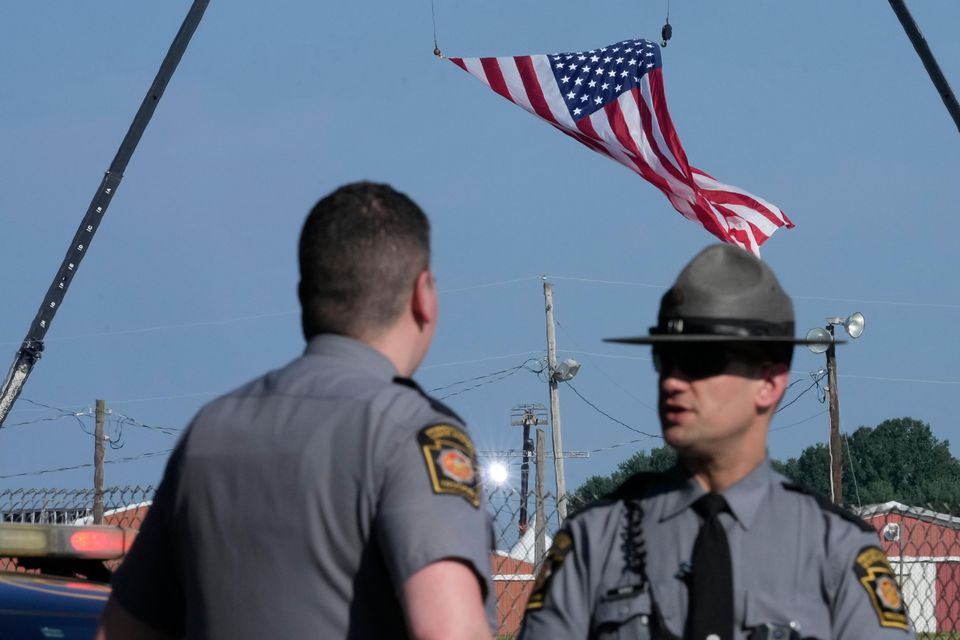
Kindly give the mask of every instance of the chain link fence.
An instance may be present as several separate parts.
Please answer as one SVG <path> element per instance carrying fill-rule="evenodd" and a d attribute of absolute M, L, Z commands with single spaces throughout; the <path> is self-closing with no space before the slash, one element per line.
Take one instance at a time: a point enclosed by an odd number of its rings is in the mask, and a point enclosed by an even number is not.
<path fill-rule="evenodd" d="M 877 530 L 879 539 L 899 580 L 910 615 L 923 640 L 954 640 L 960 638 L 960 507 L 946 505 L 918 507 L 889 502 L 855 510 Z M 548 494 L 538 500 L 532 492 L 525 497 L 515 489 L 496 487 L 487 492 L 487 505 L 492 517 L 496 542 L 491 562 L 498 613 L 498 638 L 512 638 L 518 633 L 526 603 L 533 588 L 539 566 L 559 526 L 556 498 Z M 77 524 L 92 523 L 97 496 L 94 490 L 38 489 L 0 490 L 0 521 Z M 137 529 L 144 518 L 155 489 L 150 486 L 106 488 L 102 493 L 103 523 Z M 15 564 L 10 560 L 0 560 L 0 570 L 15 570 Z"/>

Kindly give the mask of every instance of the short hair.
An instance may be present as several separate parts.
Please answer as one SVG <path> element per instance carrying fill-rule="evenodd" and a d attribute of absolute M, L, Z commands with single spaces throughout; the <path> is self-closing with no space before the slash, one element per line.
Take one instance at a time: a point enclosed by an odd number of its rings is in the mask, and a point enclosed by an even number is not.
<path fill-rule="evenodd" d="M 399 317 L 420 273 L 430 266 L 430 222 L 419 206 L 406 195 L 385 184 L 357 182 L 342 186 L 319 201 L 307 216 L 299 241 L 300 295 L 303 331 L 307 340 L 320 333 L 333 333 L 362 338 L 379 333 L 387 328 Z"/>

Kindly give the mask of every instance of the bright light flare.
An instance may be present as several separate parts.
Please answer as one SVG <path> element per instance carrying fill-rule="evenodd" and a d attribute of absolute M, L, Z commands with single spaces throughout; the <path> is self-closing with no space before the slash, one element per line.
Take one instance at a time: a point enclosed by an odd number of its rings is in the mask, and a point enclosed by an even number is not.
<path fill-rule="evenodd" d="M 508 480 L 508 470 L 505 464 L 501 462 L 491 462 L 487 468 L 487 474 L 490 480 L 497 485 L 502 485 Z"/>

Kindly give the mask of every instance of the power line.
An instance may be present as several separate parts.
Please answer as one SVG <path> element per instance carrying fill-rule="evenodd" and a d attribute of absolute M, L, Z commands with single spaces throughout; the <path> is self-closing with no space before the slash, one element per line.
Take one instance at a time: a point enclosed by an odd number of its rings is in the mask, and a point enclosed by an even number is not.
<path fill-rule="evenodd" d="M 858 299 L 817 296 L 811 296 L 793 295 L 794 299 L 860 304 L 869 304 L 914 307 L 960 309 L 960 304 L 931 302 L 913 302 L 876 299 Z M 668 288 L 664 285 L 652 283 L 632 281 L 608 280 L 582 277 L 564 276 L 549 276 L 548 279 L 555 280 L 562 280 L 594 284 L 640 287 L 664 290 Z"/>
<path fill-rule="evenodd" d="M 17 426 L 24 426 L 44 422 L 56 421 L 65 418 L 75 418 L 80 424 L 82 430 L 87 432 L 79 418 L 92 415 L 89 411 L 73 411 L 34 401 L 26 398 L 21 398 L 26 402 L 36 406 L 58 412 L 57 416 L 51 416 L 2 425 L 0 428 L 5 428 Z"/>
<path fill-rule="evenodd" d="M 538 280 L 541 278 L 537 276 L 528 276 L 514 279 L 461 287 L 448 289 L 440 289 L 439 293 L 443 294 L 456 293 L 475 290 L 479 289 L 496 287 L 523 282 L 527 282 L 533 280 Z"/>
<path fill-rule="evenodd" d="M 860 498 L 858 484 L 851 454 L 849 440 L 846 433 L 843 433 L 842 436 L 846 444 L 848 462 L 851 470 L 851 475 L 853 479 L 855 488 L 855 494 L 857 499 L 858 507 L 862 507 L 861 499 Z"/>
<path fill-rule="evenodd" d="M 795 299 L 810 300 L 859 304 L 870 304 L 915 307 L 938 308 L 960 309 L 960 305 L 948 303 L 925 303 L 882 300 L 854 299 L 823 297 L 821 296 L 791 296 Z"/>
<path fill-rule="evenodd" d="M 637 444 L 641 442 L 647 438 L 642 438 L 613 444 L 603 447 L 589 450 L 589 453 L 594 453 L 603 452 L 616 449 L 622 447 Z"/>
<path fill-rule="evenodd" d="M 619 383 L 615 378 L 607 373 L 598 363 L 594 362 L 592 366 L 594 367 L 615 386 L 632 398 L 642 406 L 654 412 L 657 410 L 642 400 Z M 573 342 L 575 347 L 580 347 L 576 339 L 568 329 L 557 319 L 557 326 L 564 332 L 565 336 Z M 583 355 L 600 355 L 582 351 L 578 351 Z M 650 358 L 645 359 L 650 360 Z"/>
<path fill-rule="evenodd" d="M 110 414 L 119 420 L 116 421 L 122 426 L 125 425 L 146 429 L 170 436 L 176 436 L 181 434 L 183 429 L 172 428 L 168 427 L 159 427 L 146 424 L 123 414 L 110 411 Z"/>
<path fill-rule="evenodd" d="M 467 364 L 473 364 L 495 360 L 511 358 L 523 356 L 529 356 L 533 354 L 542 354 L 545 350 L 532 350 L 529 351 L 492 356 L 474 359 L 426 365 L 419 368 L 420 371 L 436 368 L 462 365 Z"/>
<path fill-rule="evenodd" d="M 111 400 L 111 405 L 122 404 L 128 404 L 142 402 L 165 400 L 186 399 L 215 395 L 222 393 L 221 391 L 206 391 L 204 392 L 200 392 L 188 394 L 149 397 L 120 400 Z"/>
<path fill-rule="evenodd" d="M 438 399 L 441 400 L 468 392 L 476 389 L 502 380 L 513 375 L 522 369 L 527 368 L 527 363 L 532 360 L 529 360 L 515 367 L 501 371 L 499 377 L 495 377 L 466 388 L 443 395 Z M 444 387 L 440 387 L 440 389 L 454 386 L 465 383 L 470 381 L 461 381 Z M 476 379 L 483 379 L 498 375 L 494 373 L 479 377 Z M 527 369 L 530 371 L 538 374 L 542 372 L 543 368 L 539 370 Z"/>
<path fill-rule="evenodd" d="M 583 396 L 569 381 L 565 381 L 565 383 L 575 394 L 589 406 L 602 415 L 614 422 L 630 430 L 650 438 L 662 438 L 662 436 L 648 433 L 641 430 L 619 420 L 603 410 Z"/>
<path fill-rule="evenodd" d="M 769 432 L 771 433 L 791 428 L 810 421 L 814 419 L 824 415 L 828 413 L 828 410 L 823 410 L 809 417 L 793 423 L 786 425 L 770 429 Z"/>
<path fill-rule="evenodd" d="M 652 358 L 651 357 L 637 356 L 632 356 L 617 354 L 613 354 L 566 349 L 558 349 L 559 352 L 566 353 L 613 359 L 636 360 L 651 362 Z"/>
<path fill-rule="evenodd" d="M 32 476 L 67 471 L 75 470 L 93 467 L 93 463 L 82 464 L 28 472 L 24 472 L 4 475 L 0 475 L 0 479 L 7 479 L 17 477 Z M 166 450 L 147 452 L 128 457 L 109 460 L 104 461 L 105 464 L 112 464 L 129 462 L 168 454 L 174 449 L 166 449 Z"/>
<path fill-rule="evenodd" d="M 166 330 L 190 328 L 204 326 L 217 326 L 261 319 L 283 317 L 297 315 L 298 311 L 290 311 L 244 316 L 238 316 L 224 319 L 171 324 L 129 329 L 116 330 L 47 338 L 44 342 L 55 342 L 100 337 L 146 333 Z M 19 344 L 15 342 L 0 342 L 0 346 Z"/>
<path fill-rule="evenodd" d="M 809 386 L 797 395 L 794 399 L 778 408 L 774 413 L 779 413 L 796 402 L 805 394 L 813 388 L 818 387 L 821 380 L 826 376 L 826 372 L 819 372 L 816 374 L 811 374 L 813 381 L 810 386 Z"/>
<path fill-rule="evenodd" d="M 534 359 L 529 359 L 526 361 L 516 366 L 475 377 L 462 380 L 430 389 L 428 393 L 432 393 L 470 382 L 481 380 L 502 374 L 515 372 L 526 365 L 530 361 L 538 362 Z"/>
<path fill-rule="evenodd" d="M 928 384 L 951 385 L 960 385 L 960 381 L 952 380 L 915 379 L 911 378 L 903 378 L 867 376 L 848 374 L 838 374 L 839 378 L 857 379 L 890 382 L 902 382 Z"/>

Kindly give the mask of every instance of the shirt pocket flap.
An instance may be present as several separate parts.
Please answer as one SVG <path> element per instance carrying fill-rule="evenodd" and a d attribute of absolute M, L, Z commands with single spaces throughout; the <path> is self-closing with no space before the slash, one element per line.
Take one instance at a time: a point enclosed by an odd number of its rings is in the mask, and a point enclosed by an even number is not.
<path fill-rule="evenodd" d="M 652 618 L 652 603 L 649 590 L 645 590 L 641 592 L 624 594 L 612 592 L 605 594 L 597 605 L 594 614 L 593 626 L 596 631 L 604 628 L 619 628 L 628 624 L 648 627 Z"/>
<path fill-rule="evenodd" d="M 745 625 L 748 630 L 765 624 L 778 625 L 788 629 L 796 629 L 801 637 L 830 638 L 830 613 L 826 604 L 821 599 L 798 593 L 781 594 L 761 591 L 747 594 L 745 612 Z"/>

